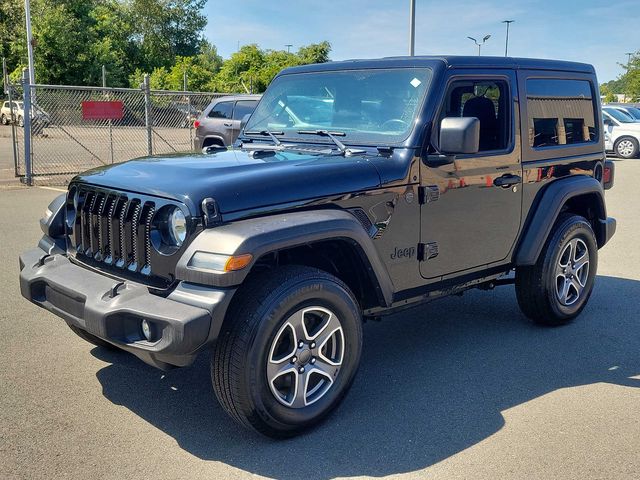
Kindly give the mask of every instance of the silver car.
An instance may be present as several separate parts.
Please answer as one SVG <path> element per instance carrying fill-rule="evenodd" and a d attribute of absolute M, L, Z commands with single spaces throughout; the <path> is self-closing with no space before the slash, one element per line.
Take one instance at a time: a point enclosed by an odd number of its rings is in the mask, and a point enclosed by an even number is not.
<path fill-rule="evenodd" d="M 196 149 L 201 149 L 205 147 L 213 145 L 226 146 L 232 145 L 240 133 L 241 123 L 244 116 L 252 113 L 262 95 L 236 95 L 234 96 L 227 96 L 215 99 L 203 112 L 199 119 L 194 124 L 196 129 L 195 142 Z"/>

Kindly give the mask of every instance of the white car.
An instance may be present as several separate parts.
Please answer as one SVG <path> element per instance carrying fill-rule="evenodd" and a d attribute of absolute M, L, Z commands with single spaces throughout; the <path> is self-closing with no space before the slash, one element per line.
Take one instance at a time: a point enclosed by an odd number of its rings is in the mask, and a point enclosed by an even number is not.
<path fill-rule="evenodd" d="M 0 110 L 0 121 L 4 126 L 16 121 L 20 126 L 24 126 L 24 111 L 23 102 L 19 101 L 15 101 L 11 102 L 14 105 L 10 105 L 9 101 L 5 101 L 2 106 Z"/>
<path fill-rule="evenodd" d="M 611 109 L 607 108 L 602 110 L 605 136 L 605 150 L 612 151 L 619 157 L 628 159 L 637 157 L 640 151 L 640 123 L 635 121 L 628 115 L 616 109 Z"/>

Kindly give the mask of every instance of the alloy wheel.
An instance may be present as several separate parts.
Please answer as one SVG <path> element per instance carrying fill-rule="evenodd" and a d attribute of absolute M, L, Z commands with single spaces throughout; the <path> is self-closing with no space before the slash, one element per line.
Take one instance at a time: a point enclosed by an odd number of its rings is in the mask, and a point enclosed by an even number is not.
<path fill-rule="evenodd" d="M 570 306 L 576 303 L 580 298 L 586 286 L 589 274 L 589 251 L 585 242 L 578 238 L 574 238 L 565 246 L 557 262 L 555 275 L 556 293 L 558 299 L 563 306 Z"/>
<path fill-rule="evenodd" d="M 312 306 L 297 311 L 287 319 L 275 336 L 269 352 L 266 368 L 267 380 L 273 395 L 282 405 L 292 408 L 303 408 L 316 402 L 326 395 L 337 378 L 344 358 L 345 348 L 344 332 L 340 321 L 334 313 L 324 307 Z"/>

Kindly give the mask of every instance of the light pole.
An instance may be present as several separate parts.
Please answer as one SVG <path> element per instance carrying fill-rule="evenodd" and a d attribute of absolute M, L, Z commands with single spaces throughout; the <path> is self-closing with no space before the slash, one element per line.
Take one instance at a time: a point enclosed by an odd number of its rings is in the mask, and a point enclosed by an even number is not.
<path fill-rule="evenodd" d="M 26 28 L 28 53 L 28 57 L 29 79 L 30 84 L 35 84 L 34 58 L 33 57 L 33 41 L 31 29 L 30 4 L 30 0 L 25 0 L 25 12 Z"/>
<path fill-rule="evenodd" d="M 290 53 L 290 48 L 294 45 L 290 44 L 285 44 L 285 46 L 287 49 L 287 53 Z"/>
<path fill-rule="evenodd" d="M 478 56 L 482 55 L 481 54 L 481 46 L 492 36 L 489 34 L 485 36 L 484 36 L 481 42 L 479 43 L 475 38 L 468 36 L 467 38 L 471 40 L 477 45 L 478 49 Z"/>
<path fill-rule="evenodd" d="M 510 24 L 516 22 L 513 20 L 504 20 L 501 22 L 506 24 L 506 31 L 505 50 L 505 57 L 509 56 L 508 55 L 508 51 L 509 33 L 509 28 Z"/>
<path fill-rule="evenodd" d="M 409 24 L 409 55 L 414 57 L 415 53 L 415 0 L 410 0 L 410 6 L 409 17 L 410 15 Z"/>
<path fill-rule="evenodd" d="M 628 52 L 624 54 L 627 55 L 628 59 L 627 64 L 627 71 L 630 67 L 631 56 L 634 54 L 632 52 Z"/>

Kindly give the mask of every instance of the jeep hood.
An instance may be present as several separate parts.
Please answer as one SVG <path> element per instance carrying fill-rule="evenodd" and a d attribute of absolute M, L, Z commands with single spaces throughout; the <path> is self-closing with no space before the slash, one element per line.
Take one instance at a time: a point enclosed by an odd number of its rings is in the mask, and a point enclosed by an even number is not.
<path fill-rule="evenodd" d="M 242 150 L 228 150 L 211 154 L 176 154 L 145 157 L 118 164 L 93 169 L 74 178 L 73 182 L 86 183 L 112 189 L 156 196 L 177 200 L 186 204 L 193 213 L 200 212 L 199 205 L 203 199 L 210 197 L 215 199 L 222 214 L 263 207 L 292 203 L 303 203 L 317 198 L 354 192 L 374 188 L 380 185 L 380 178 L 376 169 L 366 156 L 344 157 L 302 153 L 288 151 L 252 156 Z"/>

